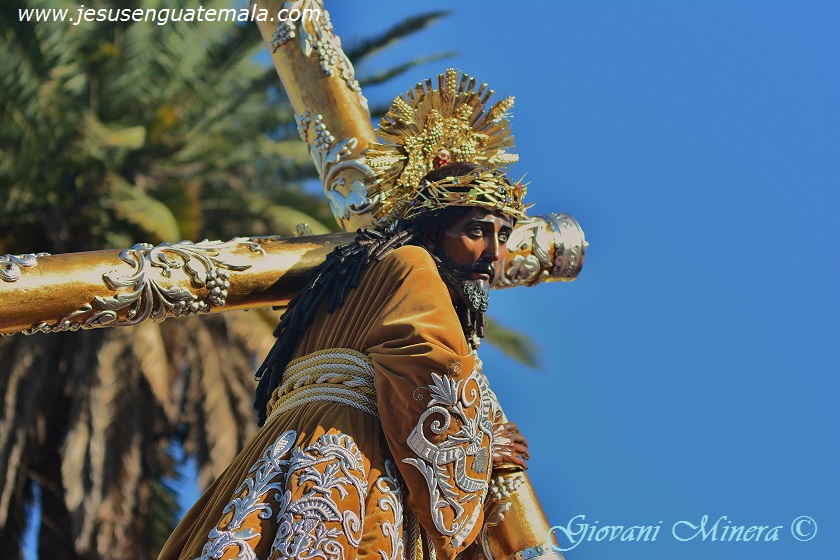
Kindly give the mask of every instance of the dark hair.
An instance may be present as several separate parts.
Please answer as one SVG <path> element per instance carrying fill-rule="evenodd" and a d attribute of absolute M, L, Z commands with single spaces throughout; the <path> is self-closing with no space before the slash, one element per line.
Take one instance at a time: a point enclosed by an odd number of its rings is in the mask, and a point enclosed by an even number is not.
<path fill-rule="evenodd" d="M 476 175 L 482 174 L 494 169 L 486 165 L 482 165 L 470 162 L 454 162 L 429 171 L 421 181 L 433 181 L 437 182 L 448 177 L 463 177 L 471 174 Z"/>
<path fill-rule="evenodd" d="M 463 177 L 471 175 L 475 177 L 484 176 L 488 174 L 501 178 L 510 186 L 510 182 L 505 173 L 495 167 L 469 162 L 456 162 L 432 170 L 425 175 L 421 181 L 421 186 L 424 181 L 438 182 L 450 177 Z M 476 206 L 450 206 L 445 208 L 431 212 L 427 215 L 422 215 L 414 220 L 420 224 L 422 229 L 435 229 L 440 228 L 454 218 Z M 465 194 L 471 189 L 467 184 L 462 187 L 450 187 L 450 190 L 457 192 L 462 189 Z M 477 200 L 484 202 L 493 203 L 491 202 L 479 196 Z M 515 217 L 511 217 L 515 224 Z"/>
<path fill-rule="evenodd" d="M 310 274 L 306 287 L 292 300 L 274 332 L 276 341 L 254 376 L 259 382 L 256 392 L 254 406 L 258 412 L 258 425 L 262 426 L 266 420 L 268 403 L 275 388 L 281 384 L 284 371 L 289 362 L 301 336 L 311 324 L 322 301 L 329 295 L 327 311 L 331 313 L 342 305 L 349 290 L 357 287 L 361 274 L 371 261 L 378 260 L 397 248 L 415 240 L 419 230 L 412 224 L 403 229 L 390 232 L 376 230 L 360 230 L 354 242 L 338 247 Z"/>

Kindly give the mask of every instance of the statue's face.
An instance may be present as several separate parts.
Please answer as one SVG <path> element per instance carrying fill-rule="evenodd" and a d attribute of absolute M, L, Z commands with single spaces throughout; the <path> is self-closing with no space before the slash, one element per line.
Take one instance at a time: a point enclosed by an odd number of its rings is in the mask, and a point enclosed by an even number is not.
<path fill-rule="evenodd" d="M 460 273 L 463 280 L 490 285 L 496 277 L 507 255 L 507 241 L 512 231 L 514 222 L 508 215 L 475 206 L 452 220 L 437 237 L 435 248 L 446 256 L 455 270 Z"/>

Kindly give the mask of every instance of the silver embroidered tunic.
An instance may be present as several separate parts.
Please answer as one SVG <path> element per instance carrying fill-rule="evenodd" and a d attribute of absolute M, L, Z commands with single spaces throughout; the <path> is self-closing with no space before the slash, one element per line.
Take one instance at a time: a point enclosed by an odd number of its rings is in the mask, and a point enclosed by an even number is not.
<path fill-rule="evenodd" d="M 470 352 L 449 294 L 429 254 L 421 247 L 407 246 L 396 250 L 368 268 L 341 308 L 328 315 L 323 307 L 302 339 L 281 386 L 270 402 L 271 416 L 255 437 L 191 509 L 166 544 L 160 560 L 210 558 L 274 559 L 355 558 L 383 560 L 421 556 L 451 559 L 470 545 L 482 527 L 484 502 L 492 465 L 492 438 L 495 401 L 480 370 L 480 362 Z"/>

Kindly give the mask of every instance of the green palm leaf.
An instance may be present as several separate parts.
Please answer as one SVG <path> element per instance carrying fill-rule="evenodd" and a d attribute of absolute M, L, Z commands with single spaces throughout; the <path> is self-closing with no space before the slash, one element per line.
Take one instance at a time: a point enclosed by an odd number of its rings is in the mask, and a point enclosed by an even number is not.
<path fill-rule="evenodd" d="M 373 85 L 385 82 L 406 72 L 415 67 L 437 61 L 438 60 L 455 57 L 459 54 L 455 51 L 450 51 L 427 56 L 416 58 L 410 61 L 376 73 L 371 75 L 359 78 L 359 82 L 361 86 Z"/>
<path fill-rule="evenodd" d="M 127 182 L 117 175 L 109 174 L 105 179 L 107 187 L 107 195 L 101 200 L 104 207 L 112 209 L 116 216 L 136 226 L 154 243 L 166 241 L 174 242 L 181 238 L 177 221 L 167 206 Z"/>
<path fill-rule="evenodd" d="M 525 335 L 519 332 L 502 325 L 497 321 L 487 318 L 485 334 L 484 340 L 498 349 L 507 356 L 518 362 L 535 369 L 539 367 L 539 358 L 538 360 L 539 349 L 535 343 Z"/>
<path fill-rule="evenodd" d="M 408 18 L 393 26 L 377 36 L 356 41 L 346 47 L 345 52 L 350 60 L 355 64 L 358 59 L 371 56 L 406 37 L 427 27 L 451 13 L 447 11 L 434 11 Z"/>

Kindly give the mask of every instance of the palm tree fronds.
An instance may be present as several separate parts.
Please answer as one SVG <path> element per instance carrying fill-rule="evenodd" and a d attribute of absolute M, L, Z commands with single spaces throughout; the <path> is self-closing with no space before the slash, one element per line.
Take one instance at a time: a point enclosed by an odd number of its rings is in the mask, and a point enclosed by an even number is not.
<path fill-rule="evenodd" d="M 355 64 L 359 59 L 371 56 L 404 38 L 425 28 L 452 12 L 446 11 L 434 11 L 408 18 L 390 28 L 380 35 L 359 41 L 345 48 L 345 52 L 350 60 Z"/>
<path fill-rule="evenodd" d="M 307 224 L 315 235 L 330 233 L 329 229 L 315 218 L 299 210 L 288 206 L 277 205 L 273 205 L 265 209 L 265 213 L 269 218 L 273 231 L 280 233 L 282 235 L 292 235 L 295 231 L 297 224 Z"/>
<path fill-rule="evenodd" d="M 82 126 L 84 132 L 77 148 L 85 150 L 90 157 L 103 160 L 109 157 L 108 150 L 114 149 L 131 150 L 141 148 L 145 142 L 146 136 L 146 130 L 144 126 L 131 126 L 107 125 L 101 122 L 89 112 L 85 117 Z"/>
<path fill-rule="evenodd" d="M 257 310 L 229 312 L 223 315 L 227 330 L 234 339 L 245 347 L 252 356 L 264 356 L 270 351 L 275 341 L 273 332 L 279 322 L 281 314 L 269 309 L 255 309 Z"/>
<path fill-rule="evenodd" d="M 456 51 L 448 51 L 446 52 L 420 57 L 403 64 L 376 73 L 372 75 L 359 78 L 359 82 L 361 86 L 367 86 L 382 83 L 402 74 L 415 67 L 425 64 L 448 58 L 456 57 L 459 53 Z"/>
<path fill-rule="evenodd" d="M 145 523 L 145 530 L 143 543 L 147 549 L 147 558 L 156 558 L 180 519 L 180 512 L 181 508 L 178 502 L 177 493 L 170 480 L 177 476 L 173 471 L 166 475 L 159 472 L 152 472 L 144 482 L 143 492 L 147 497 L 138 513 Z"/>
<path fill-rule="evenodd" d="M 152 237 L 151 242 L 158 243 L 165 241 L 176 241 L 180 239 L 180 233 L 177 221 L 167 206 L 131 185 L 115 174 L 109 174 L 105 179 L 108 190 L 108 194 L 103 201 L 104 206 L 113 210 L 118 217 L 134 225 Z"/>
<path fill-rule="evenodd" d="M 176 417 L 176 404 L 172 398 L 171 384 L 176 375 L 171 368 L 161 330 L 158 324 L 146 321 L 133 328 L 130 350 L 139 366 L 139 371 L 147 383 L 158 404 L 162 407 L 169 419 L 174 421 Z"/>
<path fill-rule="evenodd" d="M 539 349 L 533 341 L 528 338 L 523 334 L 502 325 L 493 319 L 487 318 L 486 323 L 485 340 L 509 357 L 518 362 L 535 369 L 539 367 L 539 361 L 538 357 Z"/>

